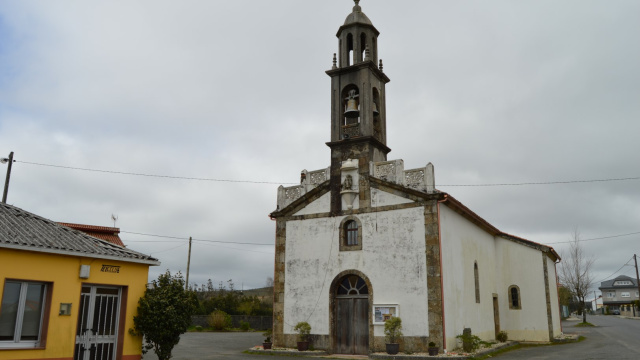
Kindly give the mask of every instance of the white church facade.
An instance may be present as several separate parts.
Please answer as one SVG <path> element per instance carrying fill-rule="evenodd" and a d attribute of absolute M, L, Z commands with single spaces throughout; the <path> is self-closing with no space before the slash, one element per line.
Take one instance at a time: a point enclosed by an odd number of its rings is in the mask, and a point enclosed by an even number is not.
<path fill-rule="evenodd" d="M 495 339 L 498 331 L 506 331 L 510 339 L 541 342 L 550 341 L 561 333 L 555 264 L 560 260 L 553 248 L 501 232 L 449 194 L 436 189 L 433 165 L 406 171 L 402 160 L 387 160 L 385 86 L 389 81 L 378 59 L 378 31 L 357 4 L 338 32 L 340 56 L 334 58 L 334 67 L 326 72 L 331 78 L 332 105 L 331 128 L 331 165 L 325 169 L 302 172 L 300 185 L 278 188 L 277 209 L 269 215 L 276 221 L 276 245 L 274 287 L 274 346 L 295 347 L 296 333 L 293 328 L 298 322 L 305 321 L 311 325 L 311 341 L 315 348 L 343 354 L 364 354 L 384 350 L 384 321 L 392 316 L 401 316 L 404 335 L 400 351 L 425 351 L 429 342 L 434 341 L 442 351 L 457 348 L 456 338 L 466 327 L 485 341 Z"/>

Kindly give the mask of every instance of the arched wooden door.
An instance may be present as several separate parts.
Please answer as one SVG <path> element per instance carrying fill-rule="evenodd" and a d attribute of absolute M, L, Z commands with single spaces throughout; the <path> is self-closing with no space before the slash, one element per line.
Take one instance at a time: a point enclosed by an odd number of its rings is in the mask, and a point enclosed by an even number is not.
<path fill-rule="evenodd" d="M 335 292 L 335 325 L 336 347 L 335 352 L 339 354 L 368 354 L 369 336 L 369 315 L 370 311 L 369 300 L 369 290 L 364 280 L 356 275 L 348 275 L 339 280 L 337 288 Z"/>

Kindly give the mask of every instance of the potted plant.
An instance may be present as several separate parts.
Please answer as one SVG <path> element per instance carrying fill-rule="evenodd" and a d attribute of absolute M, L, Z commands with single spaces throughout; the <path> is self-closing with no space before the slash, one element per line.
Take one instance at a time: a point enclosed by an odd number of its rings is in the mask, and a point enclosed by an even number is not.
<path fill-rule="evenodd" d="M 429 342 L 428 347 L 428 352 L 430 356 L 433 356 L 438 355 L 439 349 L 434 342 Z"/>
<path fill-rule="evenodd" d="M 393 355 L 397 354 L 399 350 L 399 345 L 398 341 L 402 335 L 401 328 L 402 330 L 402 320 L 398 317 L 393 317 L 385 322 L 385 326 L 384 330 L 386 343 L 386 350 L 388 354 Z"/>
<path fill-rule="evenodd" d="M 272 329 L 270 328 L 264 332 L 263 335 L 265 338 L 263 344 L 263 349 L 266 350 L 270 350 L 272 347 L 271 336 L 272 338 Z"/>
<path fill-rule="evenodd" d="M 298 322 L 294 328 L 294 331 L 298 332 L 298 340 L 297 345 L 298 351 L 307 351 L 309 348 L 309 335 L 311 330 L 311 326 L 306 322 Z"/>

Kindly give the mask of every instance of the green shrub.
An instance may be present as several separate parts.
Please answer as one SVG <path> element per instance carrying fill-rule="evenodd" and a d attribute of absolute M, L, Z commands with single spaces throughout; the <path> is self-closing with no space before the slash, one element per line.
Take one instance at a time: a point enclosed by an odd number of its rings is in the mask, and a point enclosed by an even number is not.
<path fill-rule="evenodd" d="M 272 333 L 272 329 L 270 328 L 266 330 L 262 334 L 265 338 L 264 342 L 267 343 L 271 342 Z"/>
<path fill-rule="evenodd" d="M 199 332 L 203 331 L 203 327 L 199 325 L 197 325 L 196 327 L 195 325 L 195 330 Z"/>
<path fill-rule="evenodd" d="M 435 347 L 436 347 L 436 346 L 435 342 L 429 342 L 428 345 L 428 347 L 433 347 L 431 348 Z"/>
<path fill-rule="evenodd" d="M 397 343 L 400 337 L 404 336 L 401 331 L 402 327 L 402 322 L 400 317 L 392 317 L 385 321 L 385 325 L 384 329 L 385 339 L 387 343 Z"/>
<path fill-rule="evenodd" d="M 249 331 L 250 330 L 250 326 L 249 322 L 241 321 L 240 322 L 240 329 L 245 332 Z"/>
<path fill-rule="evenodd" d="M 309 335 L 311 330 L 311 326 L 306 322 L 298 322 L 294 328 L 294 331 L 298 332 L 298 337 L 300 342 L 308 341 Z"/>
<path fill-rule="evenodd" d="M 210 314 L 208 318 L 208 322 L 211 327 L 216 330 L 224 330 L 230 328 L 232 324 L 230 316 L 223 311 L 217 310 Z"/>
<path fill-rule="evenodd" d="M 508 335 L 506 331 L 501 331 L 497 334 L 496 339 L 500 342 L 506 342 L 508 339 Z"/>
<path fill-rule="evenodd" d="M 477 336 L 476 335 L 468 334 L 461 334 L 456 336 L 456 338 L 460 339 L 462 342 L 464 351 L 471 352 L 472 352 L 478 349 L 483 341 Z"/>

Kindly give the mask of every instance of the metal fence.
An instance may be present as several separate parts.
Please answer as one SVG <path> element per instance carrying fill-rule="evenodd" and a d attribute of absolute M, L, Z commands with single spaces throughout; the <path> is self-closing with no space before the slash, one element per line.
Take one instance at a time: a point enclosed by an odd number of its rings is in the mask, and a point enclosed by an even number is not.
<path fill-rule="evenodd" d="M 272 324 L 273 320 L 272 316 L 257 316 L 235 315 L 231 315 L 232 327 L 236 328 L 240 328 L 240 321 L 248 322 L 251 329 L 258 330 L 264 330 L 272 328 Z M 207 322 L 208 316 L 206 315 L 197 315 L 192 317 L 192 325 L 195 326 L 209 327 L 208 320 Z"/>

